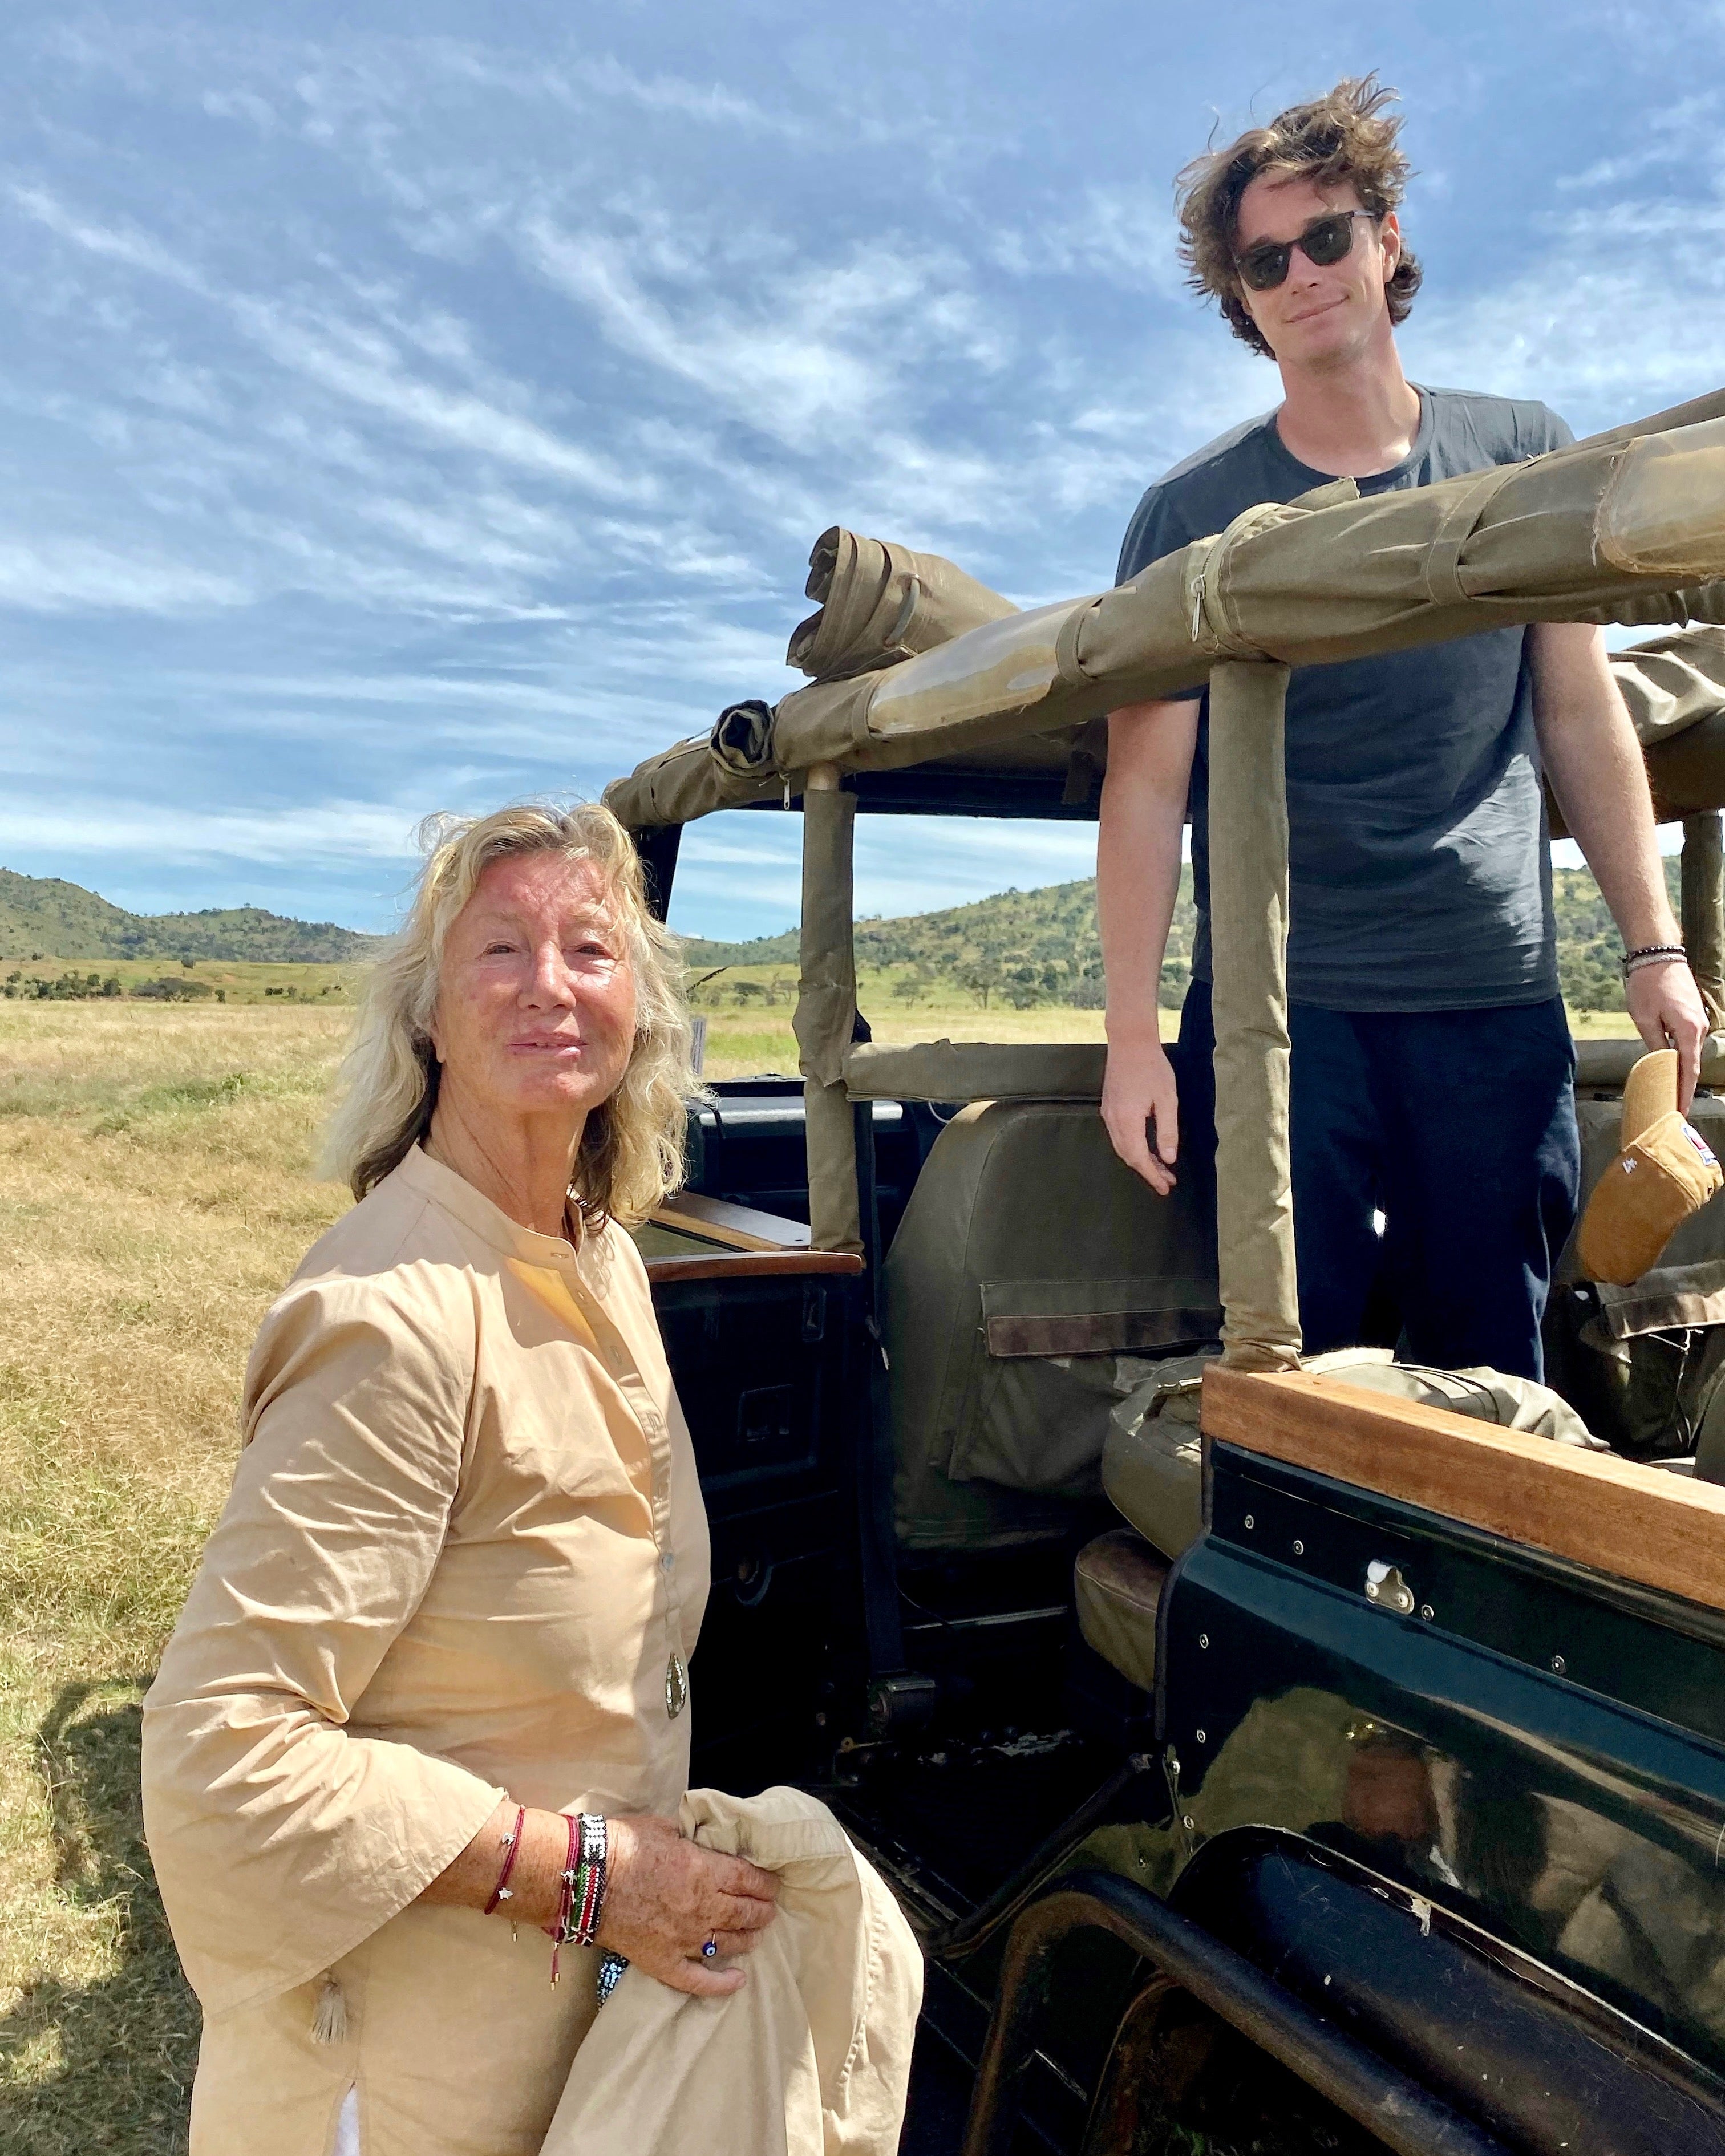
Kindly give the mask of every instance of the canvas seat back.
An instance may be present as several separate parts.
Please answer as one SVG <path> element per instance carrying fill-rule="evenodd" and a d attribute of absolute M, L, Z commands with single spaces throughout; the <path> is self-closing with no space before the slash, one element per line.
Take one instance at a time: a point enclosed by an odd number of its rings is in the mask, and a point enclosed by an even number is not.
<path fill-rule="evenodd" d="M 1215 1338 L 1219 1327 L 1213 1207 L 1202 1175 L 1183 1176 L 1171 1198 L 1161 1199 L 1117 1158 L 1093 1101 L 978 1102 L 962 1111 L 940 1135 L 924 1165 L 885 1264 L 882 1283 L 901 1547 L 909 1551 L 999 1547 L 1065 1534 L 1101 1495 L 1100 1460 L 1111 1409 L 1157 1361 Z"/>

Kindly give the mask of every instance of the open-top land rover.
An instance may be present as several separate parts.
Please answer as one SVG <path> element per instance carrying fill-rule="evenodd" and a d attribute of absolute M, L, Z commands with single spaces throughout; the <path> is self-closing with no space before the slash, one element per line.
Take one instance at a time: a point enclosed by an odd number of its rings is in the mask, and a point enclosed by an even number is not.
<path fill-rule="evenodd" d="M 1716 1028 L 1702 1081 L 1725 1080 L 1725 393 L 1520 466 L 1362 501 L 1348 482 L 1247 516 L 1106 594 L 1021 613 L 943 562 L 835 531 L 819 543 L 793 659 L 814 678 L 775 707 L 742 703 L 608 789 L 668 906 L 683 825 L 723 807 L 803 818 L 799 1077 L 721 1081 L 690 1114 L 688 1188 L 639 1233 L 711 1515 L 716 1586 L 695 1672 L 696 1776 L 742 1790 L 788 1779 L 820 1791 L 896 1887 L 927 1951 L 927 2046 L 973 2082 L 968 2152 L 1270 2148 L 1725 2156 L 1725 1198 L 1701 1209 L 1634 1287 L 1602 1288 L 1565 1252 L 1547 1319 L 1549 1395 L 1394 1363 L 1395 1313 L 1356 1352 L 1301 1368 L 1288 1188 L 1283 700 L 1287 667 L 1542 619 L 1596 620 L 1657 631 L 1616 658 L 1663 820 L 1682 821 L 1684 929 Z M 1115 1159 L 1097 1113 L 1103 1051 L 1096 1045 L 875 1044 L 855 1001 L 850 849 L 856 814 L 1093 818 L 1111 706 L 1209 682 L 1218 1158 L 1159 1199 Z M 1634 1042 L 1582 1041 L 1576 1073 L 1588 1182 L 1612 1158 Z M 1725 1101 L 1703 1091 L 1691 1120 L 1724 1152 Z"/>

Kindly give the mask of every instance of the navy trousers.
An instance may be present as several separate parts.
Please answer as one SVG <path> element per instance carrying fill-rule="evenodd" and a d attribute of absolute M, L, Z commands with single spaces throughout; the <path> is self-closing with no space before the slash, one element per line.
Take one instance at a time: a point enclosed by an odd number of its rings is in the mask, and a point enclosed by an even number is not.
<path fill-rule="evenodd" d="M 1573 1048 L 1561 1000 L 1527 1006 L 1402 1014 L 1349 1014 L 1302 1005 L 1290 1006 L 1291 1168 L 1301 1322 L 1307 1353 L 1361 1343 L 1389 1296 L 1404 1358 L 1451 1369 L 1483 1365 L 1538 1380 L 1543 1372 L 1540 1328 L 1554 1265 L 1574 1220 L 1579 1190 L 1579 1147 L 1574 1109 Z M 1214 1030 L 1209 984 L 1195 980 L 1187 993 L 1176 1057 L 1181 1099 L 1180 1172 L 1214 1174 Z"/>

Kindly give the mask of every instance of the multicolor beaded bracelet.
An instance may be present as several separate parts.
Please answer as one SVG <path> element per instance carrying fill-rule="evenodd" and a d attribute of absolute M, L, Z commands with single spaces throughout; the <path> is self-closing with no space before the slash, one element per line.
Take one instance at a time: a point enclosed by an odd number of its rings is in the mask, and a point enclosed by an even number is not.
<path fill-rule="evenodd" d="M 607 1824 L 603 1815 L 580 1814 L 569 1817 L 567 1859 L 562 1874 L 557 1917 L 551 1928 L 554 1943 L 551 1980 L 554 1987 L 558 1979 L 560 1948 L 566 1943 L 584 1947 L 593 1946 L 601 1918 L 607 1879 L 608 1846 Z"/>

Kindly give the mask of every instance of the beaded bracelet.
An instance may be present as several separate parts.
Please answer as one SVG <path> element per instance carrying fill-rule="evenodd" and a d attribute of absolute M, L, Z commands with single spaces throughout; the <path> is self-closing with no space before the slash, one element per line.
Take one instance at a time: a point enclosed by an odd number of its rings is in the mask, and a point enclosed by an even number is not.
<path fill-rule="evenodd" d="M 560 1876 L 559 1910 L 550 1930 L 554 1942 L 551 1979 L 553 1987 L 558 1979 L 561 1945 L 567 1943 L 592 1947 L 601 1918 L 607 1880 L 608 1844 L 607 1825 L 603 1815 L 569 1815 L 567 1858 Z"/>
<path fill-rule="evenodd" d="M 572 1934 L 574 1943 L 584 1947 L 593 1945 L 601 1916 L 607 1883 L 608 1860 L 608 1837 L 606 1820 L 602 1815 L 580 1815 L 582 1878 L 578 1897 L 578 1915 Z"/>
<path fill-rule="evenodd" d="M 1621 962 L 1621 972 L 1625 979 L 1634 972 L 1651 965 L 1681 962 L 1686 959 L 1686 951 L 1684 946 L 1678 944 L 1643 947 L 1627 952 Z"/>
<path fill-rule="evenodd" d="M 551 1969 L 551 1984 L 554 1989 L 558 1981 L 561 1945 L 567 1937 L 571 1911 L 578 1880 L 578 1843 L 580 1829 L 578 1815 L 567 1815 L 567 1862 L 561 1872 L 557 1909 L 552 1922 L 547 1928 L 554 1942 Z"/>
<path fill-rule="evenodd" d="M 488 1916 L 495 1912 L 502 1902 L 514 1897 L 509 1883 L 518 1853 L 525 1819 L 525 1807 L 518 1807 L 513 1830 L 503 1837 L 505 1855 L 501 1870 L 490 1897 L 484 1906 L 482 1913 Z"/>

